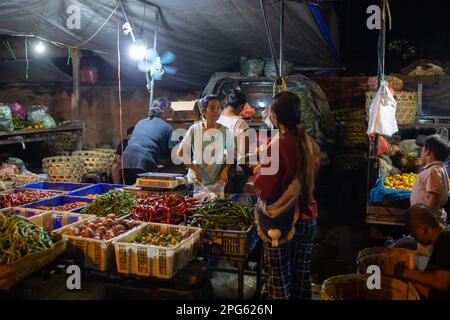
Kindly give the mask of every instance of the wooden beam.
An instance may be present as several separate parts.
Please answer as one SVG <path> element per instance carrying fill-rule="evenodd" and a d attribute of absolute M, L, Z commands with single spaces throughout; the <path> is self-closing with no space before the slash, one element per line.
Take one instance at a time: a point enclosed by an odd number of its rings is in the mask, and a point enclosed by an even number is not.
<path fill-rule="evenodd" d="M 72 61 L 72 65 L 73 89 L 71 97 L 71 120 L 79 120 L 79 112 L 80 92 L 80 76 L 79 78 L 80 64 L 81 52 L 76 48 L 71 48 Z"/>

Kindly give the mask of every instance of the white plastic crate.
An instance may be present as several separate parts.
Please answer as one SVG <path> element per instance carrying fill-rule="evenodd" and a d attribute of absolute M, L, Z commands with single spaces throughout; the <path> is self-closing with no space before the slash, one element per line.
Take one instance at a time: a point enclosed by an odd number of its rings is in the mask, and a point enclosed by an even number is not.
<path fill-rule="evenodd" d="M 89 215 L 57 211 L 50 211 L 34 217 L 28 219 L 35 224 L 44 228 L 47 232 L 51 232 L 60 233 L 64 231 L 76 223 L 81 222 L 79 221 L 95 218 L 95 215 Z"/>
<path fill-rule="evenodd" d="M 99 240 L 77 236 L 70 236 L 65 234 L 66 230 L 62 231 L 63 237 L 68 241 L 67 252 L 74 255 L 82 254 L 84 259 L 84 267 L 101 271 L 106 271 L 110 269 L 114 266 L 114 249 L 112 242 L 122 236 L 126 235 L 136 229 L 136 227 L 115 238 L 108 240 Z M 80 220 L 80 222 L 73 224 L 72 227 L 76 226 L 84 222 Z"/>
<path fill-rule="evenodd" d="M 5 208 L 0 210 L 4 215 L 19 215 L 24 217 L 29 218 L 41 215 L 48 212 L 48 211 L 41 210 L 30 208 L 12 207 L 8 207 L 10 208 Z"/>
<path fill-rule="evenodd" d="M 196 256 L 202 228 L 152 223 L 146 223 L 133 231 L 121 237 L 113 242 L 115 250 L 117 272 L 125 274 L 131 274 L 141 276 L 150 276 L 165 279 L 172 279 L 178 271 L 184 267 Z M 131 243 L 147 230 L 151 230 L 162 233 L 168 233 L 173 234 L 177 232 L 188 233 L 189 237 L 173 247 L 168 247 Z"/>

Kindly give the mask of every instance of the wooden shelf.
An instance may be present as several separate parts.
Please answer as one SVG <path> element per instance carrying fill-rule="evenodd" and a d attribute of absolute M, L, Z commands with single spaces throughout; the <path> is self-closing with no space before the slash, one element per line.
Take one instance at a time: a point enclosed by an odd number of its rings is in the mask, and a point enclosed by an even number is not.
<path fill-rule="evenodd" d="M 0 145 L 4 145 L 17 144 L 32 142 L 40 142 L 47 141 L 49 137 L 56 133 L 61 132 L 72 132 L 83 131 L 83 125 L 71 125 L 69 126 L 65 126 L 59 127 L 52 129 L 39 129 L 21 130 L 17 130 L 10 132 L 0 132 Z"/>

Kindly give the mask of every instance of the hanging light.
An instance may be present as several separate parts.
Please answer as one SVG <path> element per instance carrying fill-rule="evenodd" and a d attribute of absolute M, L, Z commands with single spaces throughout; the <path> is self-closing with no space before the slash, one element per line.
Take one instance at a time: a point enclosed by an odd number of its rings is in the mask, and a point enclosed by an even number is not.
<path fill-rule="evenodd" d="M 146 52 L 147 51 L 146 47 L 142 41 L 143 40 L 137 40 L 137 41 L 132 43 L 130 47 L 129 53 L 131 58 L 135 60 L 141 60 L 145 58 Z"/>
<path fill-rule="evenodd" d="M 34 48 L 37 53 L 40 54 L 44 53 L 46 49 L 46 47 L 42 41 L 38 41 L 35 46 Z"/>

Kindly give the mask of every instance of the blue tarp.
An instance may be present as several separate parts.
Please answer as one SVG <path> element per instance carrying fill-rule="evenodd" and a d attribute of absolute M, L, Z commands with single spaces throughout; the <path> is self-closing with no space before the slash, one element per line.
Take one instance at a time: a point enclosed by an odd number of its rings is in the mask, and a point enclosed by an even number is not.
<path fill-rule="evenodd" d="M 412 191 L 407 190 L 403 190 L 391 189 L 384 187 L 384 176 L 378 179 L 375 186 L 370 193 L 370 203 L 382 203 L 386 200 L 400 200 L 409 199 Z"/>

